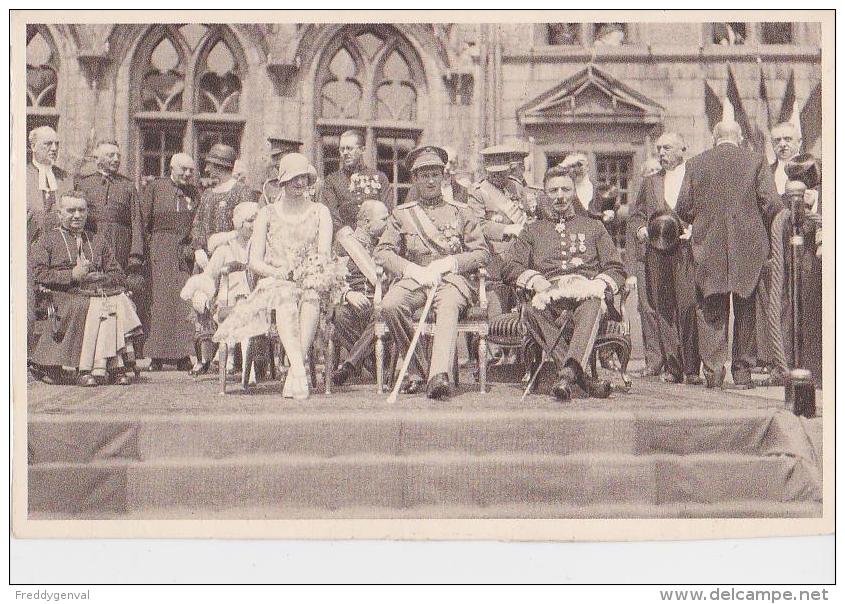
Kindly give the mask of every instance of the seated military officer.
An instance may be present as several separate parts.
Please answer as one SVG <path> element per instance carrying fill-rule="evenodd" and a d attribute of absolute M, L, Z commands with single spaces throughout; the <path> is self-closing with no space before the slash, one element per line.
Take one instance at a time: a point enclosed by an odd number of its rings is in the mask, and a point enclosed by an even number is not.
<path fill-rule="evenodd" d="M 124 274 L 106 238 L 99 234 L 91 235 L 84 230 L 88 212 L 87 203 L 79 190 L 61 196 L 58 206 L 59 225 L 41 235 L 31 250 L 32 277 L 37 285 L 49 289 L 55 312 L 51 320 L 51 329 L 42 334 L 34 351 L 33 360 L 53 382 L 59 378 L 62 368 L 79 371 L 78 384 L 84 386 L 98 386 L 99 378 L 112 377 L 118 384 L 127 385 L 132 382 L 125 365 L 134 363 L 134 351 L 131 339 L 140 333 L 140 323 L 132 303 L 123 291 Z"/>
<path fill-rule="evenodd" d="M 424 306 L 430 288 L 436 288 L 432 307 L 437 319 L 430 364 L 422 355 L 415 351 L 402 392 L 415 393 L 421 390 L 424 383 L 423 376 L 428 376 L 427 395 L 431 398 L 441 398 L 449 395 L 448 370 L 455 354 L 456 330 L 459 314 L 467 308 L 477 293 L 466 276 L 489 263 L 490 253 L 479 223 L 467 205 L 453 200 L 444 201 L 441 188 L 448 153 L 439 147 L 425 146 L 411 151 L 407 160 L 413 186 L 418 194 L 414 200 L 398 206 L 392 213 L 376 250 L 376 257 L 388 271 L 400 279 L 392 286 L 383 300 L 383 313 L 399 353 L 406 354 L 414 331 L 412 312 Z"/>
<path fill-rule="evenodd" d="M 341 385 L 358 372 L 362 364 L 375 376 L 372 359 L 375 336 L 372 318 L 373 303 L 377 274 L 373 251 L 385 229 L 389 213 L 386 206 L 379 200 L 370 199 L 363 202 L 359 208 L 355 230 L 348 226 L 340 229 L 335 237 L 335 255 L 348 258 L 347 267 L 349 272 L 346 278 L 349 288 L 343 295 L 341 304 L 335 307 L 335 335 L 340 345 L 348 351 L 349 355 L 332 377 L 334 384 Z"/>
<path fill-rule="evenodd" d="M 576 192 L 572 178 L 559 168 L 551 168 L 544 178 L 546 191 L 552 199 L 552 207 L 541 213 L 541 219 L 528 225 L 508 251 L 503 264 L 503 279 L 534 294 L 524 313 L 528 333 L 555 363 L 559 378 L 551 393 L 559 400 L 569 400 L 572 395 L 572 385 L 576 383 L 590 395 L 602 398 L 609 396 L 611 384 L 588 377 L 584 369 L 591 353 L 603 312 L 602 306 L 607 292 L 615 293 L 626 281 L 619 253 L 606 230 L 599 221 L 579 214 L 575 211 Z M 567 343 L 560 337 L 571 317 L 575 330 Z"/>

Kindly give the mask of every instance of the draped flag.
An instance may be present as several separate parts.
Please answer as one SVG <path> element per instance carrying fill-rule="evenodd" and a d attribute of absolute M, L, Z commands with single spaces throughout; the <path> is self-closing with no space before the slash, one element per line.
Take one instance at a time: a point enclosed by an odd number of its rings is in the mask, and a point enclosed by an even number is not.
<path fill-rule="evenodd" d="M 821 155 L 822 111 L 822 98 L 821 81 L 813 89 L 806 101 L 804 107 L 800 113 L 800 127 L 803 133 L 803 141 L 804 151 L 812 153 L 818 157 Z"/>
<path fill-rule="evenodd" d="M 708 121 L 708 128 L 711 132 L 715 126 L 722 118 L 723 110 L 723 106 L 718 96 L 706 80 L 704 81 L 705 97 L 705 111 Z"/>
<path fill-rule="evenodd" d="M 773 164 L 776 158 L 771 142 L 770 135 L 771 125 L 771 117 L 769 108 L 768 93 L 765 77 L 762 67 L 762 65 L 758 65 L 759 69 L 759 79 L 758 96 L 755 126 L 755 134 L 753 142 L 755 150 L 765 155 L 768 163 Z"/>
<path fill-rule="evenodd" d="M 797 101 L 796 97 L 794 72 L 792 69 L 789 76 L 781 105 L 777 123 L 789 122 L 800 128 L 798 121 Z M 793 118 L 795 118 L 796 122 L 792 122 Z"/>
<path fill-rule="evenodd" d="M 729 122 L 731 117 L 740 126 L 742 133 L 747 145 L 753 146 L 755 138 L 755 132 L 752 128 L 747 114 L 745 111 L 738 89 L 734 74 L 730 64 L 727 65 L 728 78 L 725 97 L 725 108 L 722 119 Z M 729 105 L 732 109 L 732 116 L 729 112 Z"/>

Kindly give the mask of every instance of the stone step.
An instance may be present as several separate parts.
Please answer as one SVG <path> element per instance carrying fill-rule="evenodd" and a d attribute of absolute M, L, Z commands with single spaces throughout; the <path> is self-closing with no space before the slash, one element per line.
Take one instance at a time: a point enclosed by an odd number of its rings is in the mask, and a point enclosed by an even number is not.
<path fill-rule="evenodd" d="M 78 519 L 182 520 L 187 519 L 220 520 L 266 520 L 323 518 L 328 519 L 350 519 L 383 518 L 406 519 L 467 518 L 478 519 L 564 519 L 711 518 L 806 518 L 822 516 L 822 504 L 817 502 L 778 502 L 754 500 L 732 500 L 718 503 L 610 504 L 584 506 L 518 503 L 490 506 L 461 506 L 455 505 L 417 506 L 398 509 L 372 506 L 339 508 L 330 510 L 324 508 L 284 506 L 280 505 L 213 507 L 177 507 L 151 508 L 125 513 L 81 513 L 73 516 Z M 67 518 L 66 514 L 36 511 L 29 514 L 30 520 L 50 520 Z"/>
<path fill-rule="evenodd" d="M 582 453 L 671 454 L 732 453 L 752 455 L 788 454 L 820 466 L 820 459 L 799 419 L 789 412 L 766 410 L 615 411 L 551 410 L 402 410 L 284 412 L 269 414 L 142 415 L 64 415 L 34 414 L 29 417 L 28 440 L 31 464 L 66 462 L 75 463 L 112 459 L 143 460 L 177 457 L 222 459 L 246 454 L 332 457 L 362 453 L 377 455 L 401 456 L 438 452 L 460 452 L 471 455 L 506 453 L 565 455 Z"/>
<path fill-rule="evenodd" d="M 275 506 L 330 511 L 353 507 L 380 508 L 399 511 L 421 506 L 448 509 L 454 506 L 475 509 L 509 505 L 582 507 L 610 505 L 636 505 L 657 506 L 681 504 L 726 505 L 736 501 L 784 502 L 821 502 L 820 482 L 806 462 L 791 455 L 759 456 L 729 453 L 678 455 L 670 454 L 582 453 L 567 455 L 504 452 L 470 456 L 465 452 L 433 452 L 398 455 L 359 453 L 330 457 L 282 454 L 229 456 L 225 458 L 160 458 L 153 460 L 100 459 L 84 463 L 44 462 L 29 466 L 29 509 L 34 512 L 131 514 L 156 509 L 197 508 L 222 510 L 242 506 Z"/>

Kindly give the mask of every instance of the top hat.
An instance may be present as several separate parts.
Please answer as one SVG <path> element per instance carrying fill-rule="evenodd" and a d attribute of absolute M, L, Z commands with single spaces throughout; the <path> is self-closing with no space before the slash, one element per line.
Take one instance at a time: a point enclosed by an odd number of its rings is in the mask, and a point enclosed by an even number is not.
<path fill-rule="evenodd" d="M 484 169 L 488 172 L 501 172 L 510 170 L 510 162 L 514 160 L 518 151 L 509 145 L 495 145 L 483 149 L 480 153 L 483 159 Z"/>
<path fill-rule="evenodd" d="M 237 153 L 235 149 L 230 146 L 220 143 L 216 143 L 211 148 L 205 158 L 205 162 L 229 168 L 233 168 L 237 157 Z"/>
<path fill-rule="evenodd" d="M 274 158 L 279 155 L 292 152 L 298 152 L 304 143 L 300 140 L 283 138 L 278 136 L 269 136 L 267 140 L 270 146 L 270 156 Z"/>
<path fill-rule="evenodd" d="M 423 167 L 434 166 L 444 168 L 448 162 L 448 153 L 443 148 L 429 145 L 414 148 L 408 155 L 405 161 L 406 166 L 409 171 L 413 173 L 414 171 Z"/>
<path fill-rule="evenodd" d="M 677 217 L 670 211 L 656 212 L 649 220 L 647 228 L 649 242 L 652 248 L 661 251 L 670 251 L 678 244 L 681 230 L 680 223 Z"/>
<path fill-rule="evenodd" d="M 793 180 L 801 182 L 809 189 L 816 188 L 820 183 L 821 176 L 818 161 L 811 153 L 805 153 L 796 156 L 787 162 L 785 168 L 785 172 L 789 180 Z"/>

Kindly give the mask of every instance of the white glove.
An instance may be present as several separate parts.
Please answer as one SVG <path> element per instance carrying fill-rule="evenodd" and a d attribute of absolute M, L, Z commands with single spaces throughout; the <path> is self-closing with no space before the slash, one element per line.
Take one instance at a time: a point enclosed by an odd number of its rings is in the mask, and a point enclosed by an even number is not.
<path fill-rule="evenodd" d="M 434 261 L 433 261 L 428 265 L 427 269 L 440 275 L 452 272 L 456 272 L 457 268 L 457 263 L 453 256 L 447 256 Z"/>
<path fill-rule="evenodd" d="M 616 214 L 617 213 L 613 210 L 606 210 L 602 212 L 602 221 L 605 222 L 609 222 L 613 220 Z"/>
<path fill-rule="evenodd" d="M 203 313 L 207 308 L 209 303 L 209 299 L 205 293 L 201 291 L 195 291 L 192 296 L 191 301 L 193 309 L 198 313 Z"/>
<path fill-rule="evenodd" d="M 692 234 L 692 224 L 688 224 L 684 231 L 679 237 L 680 240 L 688 240 L 691 238 Z"/>
<path fill-rule="evenodd" d="M 423 267 L 414 263 L 409 263 L 406 267 L 403 273 L 404 277 L 412 279 L 421 285 L 426 286 L 431 286 L 436 285 L 439 281 L 440 275 L 427 267 Z"/>
<path fill-rule="evenodd" d="M 532 298 L 531 303 L 533 307 L 539 310 L 544 310 L 548 305 L 551 299 L 551 295 L 550 290 L 547 290 L 536 293 Z"/>
<path fill-rule="evenodd" d="M 635 276 L 629 276 L 626 280 L 626 284 L 630 292 L 637 288 L 637 277 Z"/>

